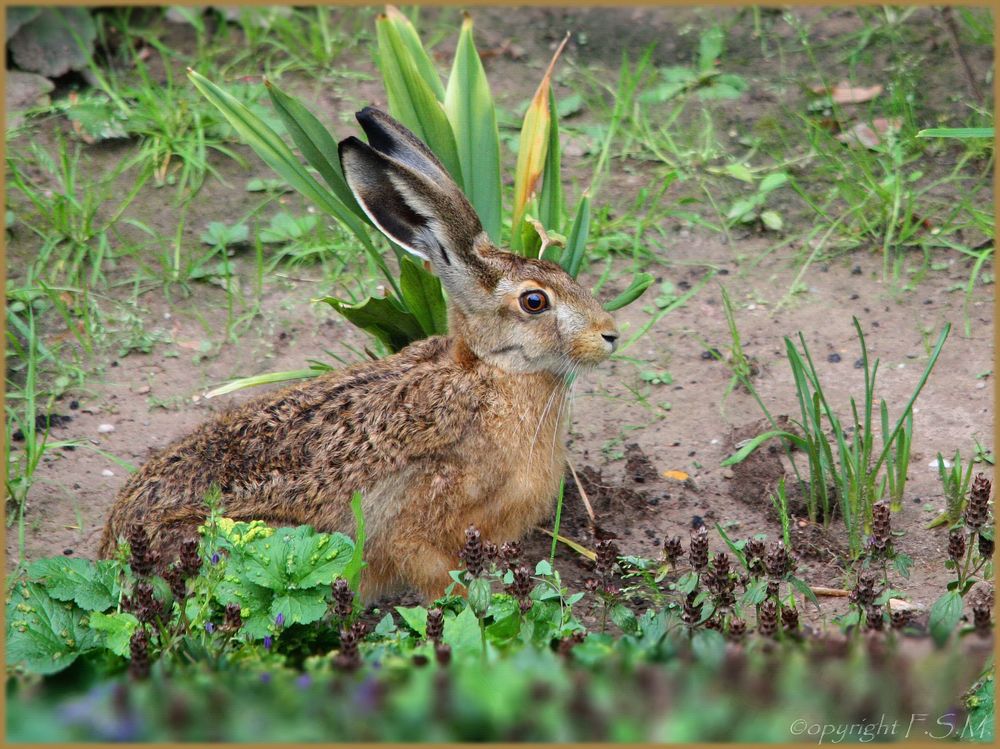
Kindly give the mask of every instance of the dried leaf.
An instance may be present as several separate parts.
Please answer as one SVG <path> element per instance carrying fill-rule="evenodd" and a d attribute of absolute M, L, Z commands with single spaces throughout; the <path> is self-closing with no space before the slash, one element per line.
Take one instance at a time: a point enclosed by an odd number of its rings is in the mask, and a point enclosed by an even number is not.
<path fill-rule="evenodd" d="M 525 114 L 521 131 L 515 175 L 514 202 L 512 214 L 512 242 L 516 250 L 520 248 L 520 228 L 527 205 L 535 191 L 542 174 L 549 138 L 550 116 L 550 93 L 551 78 L 555 65 L 569 38 L 568 34 L 556 51 L 535 93 Z"/>
<path fill-rule="evenodd" d="M 689 474 L 683 471 L 679 470 L 667 470 L 663 472 L 663 476 L 667 478 L 673 479 L 679 481 L 685 481 L 689 478 Z"/>
<path fill-rule="evenodd" d="M 832 87 L 816 86 L 810 88 L 814 93 L 820 95 L 828 95 L 833 103 L 840 104 L 857 104 L 871 101 L 883 92 L 883 86 L 876 84 L 870 87 L 852 86 L 846 81 L 842 81 Z"/>
<path fill-rule="evenodd" d="M 897 131 L 901 125 L 901 121 L 897 118 L 890 119 L 882 118 L 876 118 L 870 123 L 860 122 L 855 124 L 843 132 L 834 136 L 840 141 L 854 147 L 861 146 L 871 149 L 877 149 L 881 144 L 885 135 L 891 131 Z"/>

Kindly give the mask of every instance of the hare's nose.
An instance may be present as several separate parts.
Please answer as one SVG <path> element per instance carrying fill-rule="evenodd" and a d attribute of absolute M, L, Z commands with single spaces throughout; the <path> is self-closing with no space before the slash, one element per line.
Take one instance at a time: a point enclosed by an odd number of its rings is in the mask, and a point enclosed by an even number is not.
<path fill-rule="evenodd" d="M 620 335 L 616 332 L 612 332 L 610 333 L 602 333 L 601 336 L 605 341 L 611 344 L 612 350 L 613 352 L 617 347 L 617 341 Z"/>

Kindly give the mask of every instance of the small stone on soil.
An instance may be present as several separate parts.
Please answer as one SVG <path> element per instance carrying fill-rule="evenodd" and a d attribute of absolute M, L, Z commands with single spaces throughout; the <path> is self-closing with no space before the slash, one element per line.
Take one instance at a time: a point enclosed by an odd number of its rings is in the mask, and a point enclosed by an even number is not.
<path fill-rule="evenodd" d="M 74 554 L 74 550 L 70 548 L 67 548 L 63 550 L 63 554 L 67 556 Z"/>
<path fill-rule="evenodd" d="M 702 351 L 701 356 L 701 360 L 713 361 L 721 359 L 721 353 L 718 348 L 712 348 Z"/>
<path fill-rule="evenodd" d="M 99 425 L 97 431 L 100 433 L 110 433 L 115 431 L 115 426 L 109 423 L 104 423 Z"/>
<path fill-rule="evenodd" d="M 79 402 L 76 400 L 72 400 L 69 405 L 70 410 L 77 410 L 79 407 Z"/>
<path fill-rule="evenodd" d="M 841 354 L 835 352 L 830 354 L 827 358 L 828 362 L 833 363 L 840 363 L 842 360 Z"/>
<path fill-rule="evenodd" d="M 109 469 L 103 469 L 101 473 L 102 476 L 107 477 L 112 477 L 114 476 L 114 472 Z"/>

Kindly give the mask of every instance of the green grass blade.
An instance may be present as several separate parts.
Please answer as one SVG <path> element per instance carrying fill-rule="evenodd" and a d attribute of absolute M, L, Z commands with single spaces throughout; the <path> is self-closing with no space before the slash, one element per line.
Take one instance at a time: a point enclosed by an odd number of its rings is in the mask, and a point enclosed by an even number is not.
<path fill-rule="evenodd" d="M 980 128 L 932 128 L 920 130 L 916 133 L 916 137 L 921 138 L 946 138 L 969 139 L 975 138 L 990 139 L 994 138 L 994 127 L 982 127 Z"/>
<path fill-rule="evenodd" d="M 714 271 L 705 274 L 694 286 L 682 295 L 673 300 L 666 306 L 660 309 L 623 344 L 619 347 L 618 354 L 621 354 L 640 339 L 657 323 L 667 314 L 685 304 L 705 286 L 714 276 Z"/>
<path fill-rule="evenodd" d="M 932 352 L 927 365 L 912 395 L 903 410 L 901 415 L 894 428 L 892 434 L 888 436 L 884 447 L 873 467 L 873 473 L 878 471 L 881 466 L 892 443 L 905 422 L 906 416 L 912 412 L 913 405 L 926 383 L 939 357 L 944 344 L 951 330 L 951 323 L 946 323 Z"/>
<path fill-rule="evenodd" d="M 489 237 L 496 243 L 500 242 L 501 222 L 501 187 L 499 135 L 494 102 L 480 57 L 474 45 L 472 16 L 465 15 L 452 68 L 444 98 L 445 110 L 453 129 L 464 181 L 465 193 L 476 210 Z"/>
<path fill-rule="evenodd" d="M 408 47 L 403 41 L 395 24 L 383 15 L 376 21 L 378 49 L 378 61 L 389 103 L 390 114 L 408 128 L 429 147 L 440 160 L 456 183 L 464 189 L 464 182 L 453 130 L 441 102 L 421 75 Z"/>
<path fill-rule="evenodd" d="M 245 388 L 300 379 L 308 379 L 324 373 L 327 369 L 313 368 L 268 373 L 234 380 L 212 390 L 205 394 L 206 399 L 234 392 Z"/>
<path fill-rule="evenodd" d="M 728 467 L 739 463 L 746 459 L 752 452 L 765 442 L 776 437 L 788 440 L 797 446 L 803 449 L 807 449 L 807 444 L 805 440 L 793 433 L 783 430 L 770 430 L 759 435 L 748 441 L 739 449 L 720 463 L 721 467 Z"/>
<path fill-rule="evenodd" d="M 611 312 L 622 308 L 629 305 L 641 296 L 655 280 L 653 275 L 643 272 L 636 274 L 628 287 L 620 294 L 613 299 L 605 303 L 603 307 L 606 311 Z"/>
<path fill-rule="evenodd" d="M 354 548 L 351 559 L 344 571 L 343 577 L 348 580 L 352 590 L 357 594 L 360 589 L 360 580 L 362 571 L 366 565 L 364 561 L 364 548 L 366 540 L 366 531 L 363 513 L 363 499 L 361 493 L 356 491 L 352 496 L 351 507 L 355 522 Z M 358 598 L 355 605 L 359 605 L 360 601 Z"/>

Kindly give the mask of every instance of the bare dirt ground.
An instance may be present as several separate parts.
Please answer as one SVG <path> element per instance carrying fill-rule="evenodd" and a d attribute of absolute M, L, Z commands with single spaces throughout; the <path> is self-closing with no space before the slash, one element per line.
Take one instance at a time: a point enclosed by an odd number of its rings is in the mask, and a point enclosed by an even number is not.
<path fill-rule="evenodd" d="M 708 231 L 684 228 L 678 221 L 655 275 L 683 289 L 714 268 L 718 274 L 691 301 L 666 317 L 626 353 L 672 375 L 672 383 L 648 387 L 629 362 L 609 362 L 578 383 L 572 408 L 571 455 L 604 532 L 616 537 L 622 553 L 656 558 L 665 537 L 686 536 L 695 525 L 720 523 L 734 539 L 762 532 L 774 539 L 781 533 L 767 497 L 788 467 L 767 453 L 749 469 L 719 466 L 737 442 L 761 429 L 761 413 L 751 397 L 738 389 L 724 399 L 731 372 L 705 352 L 711 347 L 725 351 L 729 340 L 718 285 L 724 283 L 734 302 L 746 352 L 762 365 L 755 384 L 772 413 L 795 415 L 797 407 L 782 338 L 802 332 L 814 356 L 829 398 L 843 413 L 864 389 L 851 317 L 859 318 L 873 356 L 881 358 L 878 396 L 887 400 L 894 417 L 907 401 L 925 365 L 928 345 L 947 321 L 954 329 L 915 410 L 913 453 L 903 511 L 892 516 L 898 549 L 914 558 L 910 579 L 891 579 L 916 605 L 929 606 L 945 588 L 946 531 L 924 529 L 945 503 L 936 470 L 928 466 L 937 453 L 969 455 L 975 438 L 992 448 L 993 343 L 992 289 L 978 288 L 968 309 L 972 335 L 963 335 L 963 286 L 971 267 L 955 252 L 934 258 L 937 268 L 904 293 L 881 281 L 882 259 L 876 248 L 811 266 L 804 280 L 807 289 L 779 310 L 776 306 L 797 273 L 802 251 L 793 246 L 753 264 L 770 242 L 750 232 L 736 233 L 732 245 Z M 54 439 L 81 439 L 136 465 L 219 410 L 252 395 L 248 391 L 206 400 L 203 393 L 232 377 L 299 368 L 326 348 L 354 360 L 346 344 L 361 349 L 366 338 L 327 308 L 308 301 L 332 290 L 316 269 L 305 267 L 266 280 L 260 315 L 236 343 L 220 344 L 218 333 L 225 325 L 224 292 L 209 285 L 197 285 L 191 297 L 150 292 L 140 299 L 145 325 L 170 339 L 147 353 L 98 363 L 84 390 L 59 401 L 55 411 L 72 418 L 52 429 Z M 689 58 L 698 36 L 685 31 L 689 10 L 643 9 L 614 14 L 605 9 L 537 11 L 534 16 L 491 9 L 475 13 L 484 50 L 510 38 L 523 47 L 531 69 L 506 54 L 488 59 L 488 75 L 500 89 L 500 102 L 524 100 L 549 49 L 568 25 L 577 33 L 570 59 L 604 67 L 610 84 L 624 44 L 634 50 L 656 37 L 660 63 Z M 79 448 L 47 454 L 27 504 L 26 554 L 30 558 L 56 553 L 93 557 L 107 510 L 127 473 L 93 451 Z M 839 588 L 845 585 L 844 529 L 836 522 L 829 531 L 801 522 L 794 528 L 799 575 L 811 584 Z M 235 188 L 210 180 L 187 218 L 191 243 L 208 222 L 241 214 L 254 201 L 241 187 L 252 176 L 270 176 L 256 158 L 248 154 L 249 172 L 221 159 L 215 164 Z M 350 84 L 350 96 L 303 85 L 332 123 L 357 102 L 382 103 L 379 83 Z M 640 164 L 614 169 L 602 196 L 624 204 L 651 178 Z M 578 496 L 569 490 L 561 531 L 586 546 L 594 544 Z M 172 237 L 178 212 L 165 200 L 135 204 L 140 218 Z M 589 563 L 561 545 L 556 563 L 573 589 L 589 576 Z M 30 236 L 15 233 L 9 244 L 9 273 L 16 273 L 18 259 L 33 251 Z M 93 168 L 105 170 L 129 145 L 87 149 Z M 618 314 L 626 337 L 649 318 L 638 304 Z M 551 538 L 538 531 L 525 540 L 528 555 L 547 556 Z M 812 621 L 817 625 L 842 609 L 843 599 L 829 598 Z M 642 389 L 652 402 L 670 401 L 668 413 L 638 403 L 629 387 Z M 347 64 L 373 73 L 367 49 Z M 16 536 L 7 532 L 7 564 L 17 557 Z M 236 267 L 249 276 L 251 258 L 236 257 Z M 666 478 L 667 470 L 687 472 L 689 481 Z M 743 116 L 768 103 L 763 93 Z M 442 57 L 450 59 L 450 41 L 441 43 Z M 612 21 L 629 33 L 615 37 Z M 114 425 L 113 432 L 99 432 L 101 423 Z M 608 299 L 621 289 L 606 287 Z"/>

